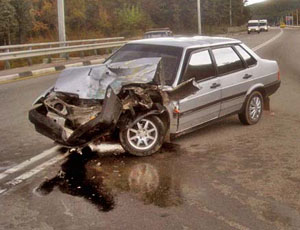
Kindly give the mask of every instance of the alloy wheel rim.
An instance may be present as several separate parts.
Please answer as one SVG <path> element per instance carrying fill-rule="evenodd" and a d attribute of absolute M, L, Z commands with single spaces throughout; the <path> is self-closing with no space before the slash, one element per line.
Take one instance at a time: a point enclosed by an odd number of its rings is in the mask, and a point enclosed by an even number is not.
<path fill-rule="evenodd" d="M 131 128 L 127 130 L 127 138 L 129 142 L 130 145 L 136 149 L 141 150 L 147 150 L 151 148 L 156 142 L 158 138 L 158 132 L 157 128 L 154 123 L 150 120 L 146 119 L 143 119 L 140 121 Z"/>
<path fill-rule="evenodd" d="M 259 96 L 255 96 L 251 99 L 249 109 L 249 115 L 252 121 L 257 121 L 260 117 L 262 110 L 262 105 L 261 98 Z"/>

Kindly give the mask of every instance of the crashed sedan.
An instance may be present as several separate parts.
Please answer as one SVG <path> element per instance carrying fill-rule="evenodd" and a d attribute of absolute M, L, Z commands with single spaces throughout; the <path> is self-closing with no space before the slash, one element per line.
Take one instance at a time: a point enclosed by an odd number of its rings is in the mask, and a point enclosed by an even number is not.
<path fill-rule="evenodd" d="M 280 87 L 280 80 L 277 62 L 262 59 L 238 40 L 214 37 L 192 37 L 190 38 L 167 38 L 147 39 L 131 42 L 122 47 L 102 64 L 93 66 L 72 68 L 63 71 L 53 87 L 48 90 L 34 102 L 34 107 L 29 113 L 29 119 L 35 125 L 36 131 L 62 145 L 71 148 L 83 148 L 91 144 L 113 139 L 119 141 L 126 151 L 136 156 L 148 156 L 158 151 L 164 142 L 169 142 L 173 138 L 194 130 L 227 115 L 238 114 L 242 123 L 249 125 L 256 124 L 261 118 L 264 104 L 268 102 L 268 97 Z"/>

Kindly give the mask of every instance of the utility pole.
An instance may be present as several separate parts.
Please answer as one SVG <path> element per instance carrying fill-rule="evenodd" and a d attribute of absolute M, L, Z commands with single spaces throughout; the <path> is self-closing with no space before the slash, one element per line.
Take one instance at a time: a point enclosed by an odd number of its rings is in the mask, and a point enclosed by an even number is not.
<path fill-rule="evenodd" d="M 230 0 L 230 27 L 232 27 L 232 0 Z"/>
<path fill-rule="evenodd" d="M 201 4 L 200 0 L 197 0 L 197 4 L 198 16 L 198 34 L 201 35 L 202 33 L 201 17 Z"/>
<path fill-rule="evenodd" d="M 65 42 L 66 40 L 65 23 L 65 17 L 64 4 L 64 0 L 57 0 L 58 14 L 58 19 L 59 35 L 59 41 L 61 42 Z"/>

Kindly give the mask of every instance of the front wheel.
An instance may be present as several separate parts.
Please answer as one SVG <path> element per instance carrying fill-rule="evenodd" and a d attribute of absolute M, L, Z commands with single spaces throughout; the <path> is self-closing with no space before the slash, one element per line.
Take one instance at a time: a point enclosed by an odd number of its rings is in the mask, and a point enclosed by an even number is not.
<path fill-rule="evenodd" d="M 155 116 L 150 116 L 145 118 L 144 118 L 135 124 L 133 127 L 120 130 L 120 140 L 121 144 L 126 151 L 131 154 L 137 156 L 147 156 L 151 155 L 159 150 L 163 144 L 165 132 L 165 128 L 164 124 L 159 117 Z"/>
<path fill-rule="evenodd" d="M 243 110 L 239 115 L 240 122 L 246 125 L 253 125 L 257 123 L 258 123 L 262 116 L 263 112 L 263 97 L 261 93 L 257 91 L 255 91 L 250 94 L 250 95 L 246 100 Z"/>

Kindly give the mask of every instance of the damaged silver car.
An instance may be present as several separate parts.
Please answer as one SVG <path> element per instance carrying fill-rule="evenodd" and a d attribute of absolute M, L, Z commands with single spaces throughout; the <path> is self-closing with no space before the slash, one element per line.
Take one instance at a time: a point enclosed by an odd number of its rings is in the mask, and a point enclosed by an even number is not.
<path fill-rule="evenodd" d="M 238 114 L 242 123 L 250 125 L 258 122 L 262 115 L 264 103 L 268 101 L 268 97 L 279 88 L 280 82 L 278 66 L 276 62 L 262 59 L 240 41 L 226 38 L 206 37 L 194 37 L 190 38 L 168 38 L 150 39 L 130 42 L 121 48 L 101 65 L 66 69 L 61 74 L 55 84 L 34 102 L 35 107 L 29 112 L 29 118 L 38 132 L 52 139 L 59 144 L 72 148 L 82 148 L 94 143 L 100 143 L 107 140 L 118 140 L 126 151 L 136 156 L 147 156 L 157 152 L 165 141 L 169 142 L 173 138 L 207 124 L 211 121 L 233 114 Z"/>

